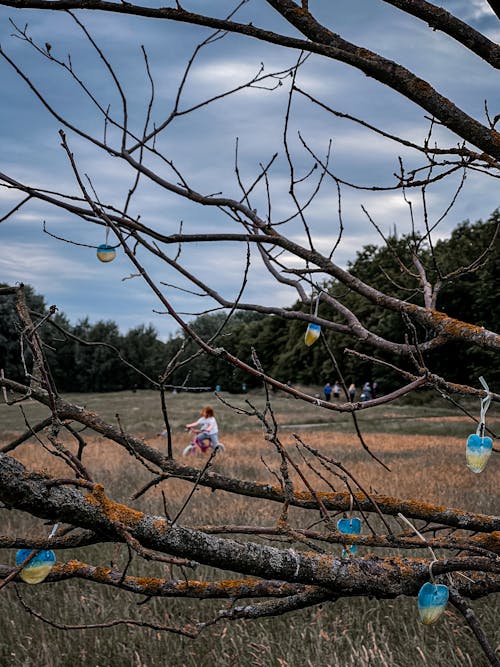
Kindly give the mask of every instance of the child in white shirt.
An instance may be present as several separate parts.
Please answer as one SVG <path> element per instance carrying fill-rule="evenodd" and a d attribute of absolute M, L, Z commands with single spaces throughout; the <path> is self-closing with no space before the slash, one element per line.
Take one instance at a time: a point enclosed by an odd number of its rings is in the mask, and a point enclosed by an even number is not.
<path fill-rule="evenodd" d="M 210 406 L 205 406 L 201 411 L 199 419 L 191 424 L 186 424 L 186 428 L 191 429 L 196 428 L 199 432 L 195 439 L 196 442 L 204 452 L 210 447 L 216 449 L 218 445 L 218 426 L 214 414 L 214 409 Z"/>

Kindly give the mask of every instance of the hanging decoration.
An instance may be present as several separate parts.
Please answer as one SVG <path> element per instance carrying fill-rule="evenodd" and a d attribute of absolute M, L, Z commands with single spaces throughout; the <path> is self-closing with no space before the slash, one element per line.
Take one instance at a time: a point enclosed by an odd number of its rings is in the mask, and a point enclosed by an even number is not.
<path fill-rule="evenodd" d="M 306 346 L 310 346 L 319 338 L 321 331 L 320 325 L 312 323 L 309 323 L 307 327 L 304 339 Z"/>
<path fill-rule="evenodd" d="M 45 580 L 52 569 L 56 561 L 56 556 L 53 550 L 40 550 L 26 565 L 21 571 L 19 575 L 22 580 L 29 584 L 38 584 Z M 21 565 L 34 551 L 30 549 L 21 549 L 16 552 L 15 562 L 16 566 Z M 49 539 L 53 537 L 57 530 L 59 524 L 55 524 L 49 536 Z"/>
<path fill-rule="evenodd" d="M 114 246 L 108 244 L 109 232 L 109 227 L 110 226 L 106 225 L 106 238 L 104 243 L 98 246 L 97 251 L 97 257 L 101 262 L 106 263 L 110 262 L 114 260 L 116 256 L 116 250 Z"/>
<path fill-rule="evenodd" d="M 345 518 L 339 519 L 337 523 L 337 529 L 341 532 L 347 535 L 359 535 L 361 531 L 361 521 L 358 517 L 354 517 L 349 519 Z M 342 552 L 342 557 L 348 557 L 355 554 L 357 550 L 357 545 L 346 545 Z"/>
<path fill-rule="evenodd" d="M 317 324 L 313 323 L 309 323 L 306 330 L 304 338 L 305 345 L 309 347 L 319 338 L 321 331 L 321 326 Z M 318 313 L 319 303 L 321 295 L 321 291 L 317 296 L 315 306 L 314 317 L 317 317 Z"/>
<path fill-rule="evenodd" d="M 435 623 L 441 616 L 446 606 L 449 596 L 449 590 L 447 586 L 443 584 L 438 584 L 427 582 L 421 588 L 418 595 L 418 609 L 421 622 L 426 625 Z"/>
<path fill-rule="evenodd" d="M 480 436 L 477 434 L 472 434 L 467 438 L 466 451 L 466 456 L 467 466 L 473 473 L 479 473 L 483 471 L 492 452 L 493 443 L 491 438 L 487 436 Z"/>
<path fill-rule="evenodd" d="M 116 255 L 116 251 L 114 247 L 106 244 L 100 244 L 97 249 L 97 258 L 102 262 L 106 263 L 111 261 L 115 259 Z"/>
<path fill-rule="evenodd" d="M 486 413 L 489 407 L 491 400 L 491 395 L 487 384 L 482 375 L 479 380 L 488 394 L 481 401 L 480 417 L 478 426 L 475 434 L 471 434 L 467 439 L 466 448 L 466 462 L 468 469 L 475 473 L 479 473 L 483 471 L 492 452 L 493 443 L 492 438 L 484 435 Z"/>
<path fill-rule="evenodd" d="M 438 562 L 436 555 L 431 546 L 427 546 L 433 558 L 429 565 L 429 574 L 431 581 L 423 584 L 418 594 L 418 610 L 421 622 L 426 625 L 435 623 L 441 616 L 446 606 L 449 596 L 449 590 L 447 586 L 443 584 L 436 584 L 434 578 L 432 570 L 433 565 Z M 397 516 L 410 526 L 417 536 L 425 543 L 427 543 L 426 539 L 417 529 L 401 512 Z M 448 580 L 452 583 L 451 576 L 448 572 Z"/>
<path fill-rule="evenodd" d="M 50 550 L 42 550 L 33 557 L 21 571 L 20 576 L 26 583 L 33 584 L 41 583 L 48 575 L 52 569 L 56 561 L 56 557 L 54 551 Z M 16 554 L 16 567 L 24 562 L 28 556 L 33 552 L 29 549 L 19 549 Z"/>

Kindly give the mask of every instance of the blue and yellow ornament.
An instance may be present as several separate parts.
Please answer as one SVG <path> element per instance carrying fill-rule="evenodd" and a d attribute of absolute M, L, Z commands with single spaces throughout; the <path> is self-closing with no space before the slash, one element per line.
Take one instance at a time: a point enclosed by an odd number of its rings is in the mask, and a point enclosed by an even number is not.
<path fill-rule="evenodd" d="M 54 551 L 50 550 L 40 550 L 26 565 L 21 571 L 19 575 L 24 582 L 31 584 L 38 584 L 45 580 L 52 569 L 56 561 L 56 557 Z M 33 552 L 33 550 L 27 549 L 21 549 L 17 551 L 15 561 L 17 566 L 21 565 Z"/>
<path fill-rule="evenodd" d="M 470 434 L 467 440 L 466 447 L 466 462 L 468 469 L 475 473 L 479 473 L 483 471 L 491 455 L 493 444 L 492 438 L 485 436 L 481 436 L 477 434 Z"/>
<path fill-rule="evenodd" d="M 116 249 L 112 246 L 105 243 L 98 246 L 97 251 L 97 257 L 101 262 L 106 263 L 110 262 L 115 259 L 116 255 Z"/>
<path fill-rule="evenodd" d="M 486 424 L 485 426 L 486 413 L 489 407 L 491 400 L 491 395 L 488 385 L 482 376 L 478 379 L 486 391 L 486 395 L 481 401 L 481 405 L 479 422 L 476 433 L 468 436 L 466 444 L 466 465 L 473 473 L 479 473 L 483 471 L 491 455 L 493 447 L 493 439 L 484 435 Z"/>
<path fill-rule="evenodd" d="M 304 338 L 305 345 L 309 347 L 320 337 L 321 331 L 321 326 L 317 324 L 313 323 L 309 323 L 306 330 Z M 317 295 L 314 312 L 314 317 L 318 316 L 319 301 L 321 296 L 321 292 Z"/>
<path fill-rule="evenodd" d="M 435 584 L 427 581 L 421 588 L 418 595 L 418 609 L 421 622 L 426 625 L 435 623 L 441 616 L 446 606 L 449 596 L 449 590 L 447 586 L 442 584 Z"/>
<path fill-rule="evenodd" d="M 321 331 L 320 325 L 312 323 L 309 323 L 305 333 L 304 340 L 306 346 L 310 346 L 319 338 Z"/>

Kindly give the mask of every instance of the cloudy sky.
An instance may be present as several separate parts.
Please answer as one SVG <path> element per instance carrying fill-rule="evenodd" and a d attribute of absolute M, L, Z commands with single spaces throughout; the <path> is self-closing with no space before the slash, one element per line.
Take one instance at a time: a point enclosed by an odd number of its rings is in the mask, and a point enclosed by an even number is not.
<path fill-rule="evenodd" d="M 84 317 L 115 320 L 124 332 L 135 325 L 152 322 L 164 338 L 179 328 L 168 316 L 156 313 L 162 306 L 139 278 L 129 278 L 135 270 L 121 252 L 111 264 L 98 263 L 93 247 L 105 241 L 104 230 L 34 201 L 0 224 L 0 282 L 27 282 L 75 321 Z M 276 89 L 269 81 L 179 117 L 158 141 L 158 146 L 197 191 L 240 198 L 234 167 L 237 138 L 241 179 L 249 184 L 275 153 L 279 154 L 270 174 L 273 221 L 284 219 L 294 211 L 289 194 L 289 173 L 283 150 L 283 120 L 288 98 L 289 79 Z M 377 0 L 310 0 L 311 10 L 337 34 L 404 64 L 477 119 L 484 120 L 485 99 L 492 117 L 500 111 L 500 96 L 497 72 L 448 38 Z M 101 103 L 119 117 L 120 99 L 111 76 L 70 15 L 0 8 L 0 45 L 63 118 L 102 139 L 105 126 L 95 107 L 63 70 L 50 63 L 17 35 L 11 20 L 42 46 L 49 42 L 53 56 L 72 63 L 74 73 Z M 77 13 L 113 67 L 127 97 L 130 127 L 140 134 L 148 106 L 150 87 L 140 46 L 144 45 L 156 91 L 151 121 L 159 125 L 171 111 L 185 66 L 196 45 L 211 33 L 205 29 L 144 19 L 81 12 Z M 0 59 L 0 128 L 1 138 L 0 171 L 25 183 L 72 196 L 80 193 L 57 134 L 63 123 L 51 116 L 5 59 Z M 332 139 L 332 168 L 339 177 L 361 185 L 390 185 L 401 154 L 408 166 L 416 166 L 415 157 L 355 124 L 330 116 L 299 96 L 293 100 L 289 131 L 290 147 L 299 174 L 306 174 L 313 162 L 298 140 L 298 131 L 316 155 L 324 156 Z M 422 142 L 429 124 L 421 110 L 350 67 L 313 56 L 299 69 L 297 85 L 333 108 L 361 118 L 389 132 Z M 295 64 L 297 53 L 232 35 L 206 46 L 192 68 L 179 107 L 185 110 L 252 78 L 263 64 L 265 73 L 278 72 Z M 409 206 L 398 191 L 373 192 L 342 188 L 343 240 L 334 257 L 344 266 L 366 242 L 380 242 L 361 207 L 365 207 L 383 231 L 410 231 Z M 131 202 L 130 213 L 164 233 L 176 233 L 181 223 L 185 232 L 238 231 L 227 217 L 170 195 L 151 183 L 143 182 Z M 81 172 L 88 175 L 101 201 L 122 208 L 134 177 L 129 169 L 67 129 L 68 140 Z M 183 251 L 186 265 L 230 299 L 239 291 L 245 250 L 227 244 L 213 248 L 200 244 Z M 446 236 L 459 221 L 486 219 L 499 203 L 497 189 L 490 179 L 471 176 L 447 219 L 441 224 L 436 236 Z M 339 229 L 337 193 L 333 180 L 326 179 L 307 216 L 318 249 L 329 253 Z M 254 258 L 244 301 L 286 306 L 294 302 L 294 292 L 272 282 Z M 500 24 L 483 0 L 444 0 L 438 3 L 498 41 Z M 250 0 L 237 16 L 240 21 L 294 34 L 261 0 Z M 429 190 L 427 201 L 431 223 L 442 215 L 459 180 L 453 177 Z M 165 293 L 179 311 L 197 313 L 211 307 L 205 298 L 166 286 Z M 186 289 L 188 284 L 159 264 L 140 255 L 154 279 Z M 232 5 L 224 0 L 209 3 L 191 0 L 183 5 L 194 11 L 209 7 L 211 14 L 223 17 Z M 0 218 L 21 200 L 17 193 L 0 187 Z M 267 212 L 265 188 L 257 189 L 252 204 L 264 218 Z M 416 227 L 422 229 L 422 206 L 419 192 L 411 192 Z M 304 229 L 291 222 L 288 232 L 296 241 L 305 242 Z M 167 179 L 172 176 L 167 164 L 156 161 L 155 166 Z M 83 245 L 72 245 L 44 233 L 44 223 L 48 232 Z M 312 186 L 307 182 L 299 192 L 305 196 Z M 449 146 L 457 139 L 441 132 Z M 108 141 L 117 140 L 108 127 Z"/>

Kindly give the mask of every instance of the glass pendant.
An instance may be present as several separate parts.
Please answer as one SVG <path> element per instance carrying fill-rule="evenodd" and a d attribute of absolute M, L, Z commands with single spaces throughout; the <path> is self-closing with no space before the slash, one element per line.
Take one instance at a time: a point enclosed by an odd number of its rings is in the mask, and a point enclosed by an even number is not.
<path fill-rule="evenodd" d="M 105 263 L 110 262 L 115 259 L 116 255 L 116 248 L 105 243 L 98 246 L 97 251 L 97 257 L 100 261 Z"/>
<path fill-rule="evenodd" d="M 487 436 L 481 436 L 477 434 L 470 434 L 467 440 L 466 447 L 466 460 L 467 466 L 473 473 L 480 473 L 485 467 L 492 452 L 493 440 Z"/>
<path fill-rule="evenodd" d="M 360 534 L 361 530 L 361 520 L 355 516 L 354 518 L 348 519 L 347 518 L 339 519 L 337 523 L 337 529 L 341 532 L 348 535 L 356 535 Z M 346 545 L 342 552 L 342 556 L 347 557 L 354 554 L 357 550 L 357 545 Z"/>
<path fill-rule="evenodd" d="M 50 550 L 42 550 L 20 571 L 20 576 L 26 583 L 33 584 L 41 583 L 48 575 L 52 569 L 56 561 L 56 557 L 54 551 Z M 33 551 L 29 549 L 19 549 L 16 554 L 16 566 L 21 565 Z"/>
<path fill-rule="evenodd" d="M 305 333 L 304 339 L 306 346 L 310 346 L 318 339 L 320 335 L 321 329 L 320 325 L 312 323 L 309 323 Z"/>
<path fill-rule="evenodd" d="M 421 588 L 418 595 L 418 608 L 421 622 L 426 625 L 432 624 L 436 622 L 442 614 L 446 606 L 449 595 L 449 591 L 447 585 L 437 584 L 437 585 L 427 581 Z"/>

